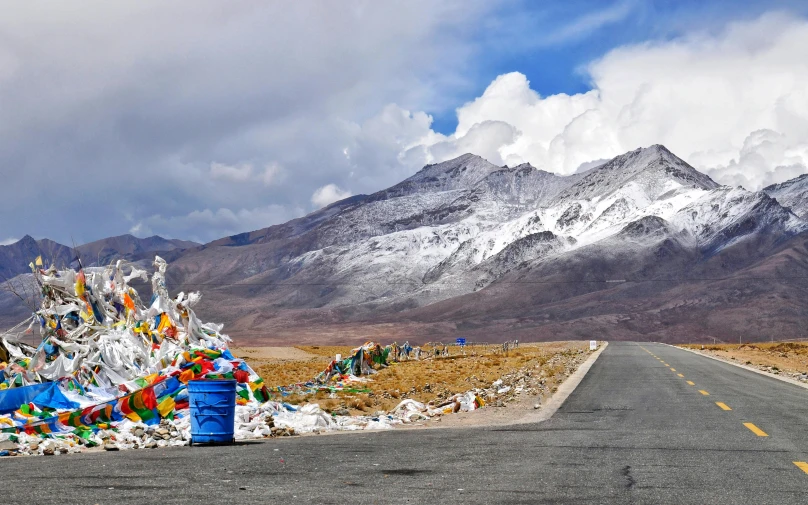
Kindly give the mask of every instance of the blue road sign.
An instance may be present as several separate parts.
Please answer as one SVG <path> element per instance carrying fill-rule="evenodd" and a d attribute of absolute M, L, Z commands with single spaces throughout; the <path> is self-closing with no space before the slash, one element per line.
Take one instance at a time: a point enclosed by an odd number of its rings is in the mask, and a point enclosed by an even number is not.
<path fill-rule="evenodd" d="M 466 339 L 464 338 L 457 338 L 456 341 L 457 344 L 463 346 L 466 344 Z"/>

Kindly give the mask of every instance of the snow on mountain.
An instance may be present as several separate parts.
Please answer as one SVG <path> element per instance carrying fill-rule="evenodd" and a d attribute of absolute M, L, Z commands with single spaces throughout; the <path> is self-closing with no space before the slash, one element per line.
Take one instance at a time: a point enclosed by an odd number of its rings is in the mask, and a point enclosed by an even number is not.
<path fill-rule="evenodd" d="M 720 187 L 679 210 L 672 218 L 673 223 L 691 232 L 695 236 L 699 246 L 714 252 L 731 245 L 754 233 L 766 233 L 786 238 L 807 230 L 808 224 L 764 192 L 749 192 L 742 188 Z"/>
<path fill-rule="evenodd" d="M 637 149 L 616 157 L 610 161 L 586 173 L 584 177 L 556 196 L 554 203 L 569 200 L 584 200 L 603 199 L 618 192 L 631 195 L 638 203 L 653 201 L 659 196 L 671 190 L 682 187 L 713 189 L 719 186 L 707 176 L 699 172 L 661 145 L 655 145 L 648 148 Z"/>
<path fill-rule="evenodd" d="M 475 191 L 502 202 L 535 208 L 545 204 L 559 193 L 581 178 L 583 174 L 564 177 L 538 169 L 527 163 L 513 167 L 505 167 L 491 173 L 475 185 Z"/>
<path fill-rule="evenodd" d="M 645 243 L 666 233 L 689 237 L 693 246 L 715 251 L 756 232 L 768 230 L 792 234 L 805 230 L 804 222 L 764 194 L 720 186 L 659 145 L 626 153 L 585 173 L 564 177 L 545 172 L 526 164 L 515 167 L 497 167 L 472 154 L 427 167 L 398 185 L 370 196 L 356 206 L 334 215 L 318 234 L 332 239 L 294 259 L 295 271 L 335 279 L 346 285 L 329 297 L 328 306 L 410 298 L 422 305 L 482 288 L 513 269 L 610 239 L 610 243 Z M 644 228 L 655 224 L 654 233 L 640 237 L 631 235 L 627 224 Z M 363 289 L 350 289 L 351 284 L 363 285 Z"/>
<path fill-rule="evenodd" d="M 674 155 L 663 146 L 657 145 L 644 149 L 638 149 L 620 156 L 588 172 L 579 180 L 558 194 L 545 210 L 544 221 L 554 225 L 553 232 L 570 234 L 576 238 L 580 246 L 596 242 L 617 233 L 624 224 L 647 215 L 655 215 L 667 219 L 684 206 L 701 197 L 708 191 L 718 187 L 716 183 Z"/>
<path fill-rule="evenodd" d="M 375 194 L 376 198 L 388 198 L 415 193 L 431 193 L 455 190 L 467 190 L 486 177 L 501 168 L 476 155 L 468 153 L 456 158 L 442 163 L 427 165 L 414 175 L 398 184 Z"/>
<path fill-rule="evenodd" d="M 683 270 L 714 266 L 720 276 L 782 252 L 777 248 L 808 229 L 808 174 L 757 192 L 720 186 L 660 145 L 633 150 L 579 174 L 560 176 L 526 164 L 502 168 L 472 154 L 425 167 L 401 183 L 369 195 L 359 195 L 334 203 L 307 216 L 261 230 L 235 235 L 201 246 L 156 238 L 114 237 L 80 249 L 83 258 L 104 261 L 116 256 L 138 260 L 165 249 L 172 261 L 171 285 L 189 289 L 210 285 L 202 304 L 209 317 L 248 331 L 275 315 L 279 325 L 308 324 L 299 314 L 330 321 L 359 321 L 385 314 L 406 314 L 443 321 L 466 320 L 488 312 L 509 321 L 535 318 L 537 305 L 550 304 L 541 310 L 562 320 L 569 314 L 598 314 L 603 303 L 619 303 L 615 307 L 636 307 L 635 301 L 617 302 L 612 291 L 605 299 L 592 295 L 583 307 L 575 297 L 597 292 L 601 280 L 633 275 L 648 279 L 677 277 Z M 72 249 L 28 237 L 13 246 L 0 247 L 0 275 L 13 276 L 39 254 L 70 262 L 74 256 Z M 660 318 L 653 314 L 636 327 L 656 328 Z M 644 295 L 665 286 L 650 283 L 639 291 Z M 11 307 L 13 299 L 0 293 L 0 307 Z M 711 304 L 733 297 L 723 290 Z M 548 278 L 560 280 L 557 285 L 542 284 Z M 683 314 L 673 314 L 670 321 L 680 320 Z M 779 265 L 790 261 L 784 252 Z"/>
<path fill-rule="evenodd" d="M 761 190 L 765 193 L 775 199 L 783 206 L 790 208 L 794 214 L 804 219 L 808 219 L 808 174 L 804 174 L 785 182 L 769 186 Z"/>
<path fill-rule="evenodd" d="M 661 146 L 657 145 L 628 152 L 585 172 L 562 177 L 525 164 L 514 167 L 499 167 L 471 154 L 426 167 L 400 183 L 370 195 L 357 195 L 290 223 L 211 243 L 180 258 L 175 268 L 178 282 L 204 282 L 212 273 L 198 265 L 215 264 L 217 278 L 266 288 L 268 304 L 277 308 L 356 309 L 365 305 L 375 310 L 382 306 L 413 308 L 484 289 L 506 277 L 519 276 L 573 255 L 578 259 L 614 251 L 656 251 L 666 242 L 668 254 L 687 249 L 694 255 L 709 255 L 747 239 L 768 234 L 785 239 L 806 230 L 807 223 L 763 192 L 749 192 L 739 188 L 722 187 Z M 655 258 L 655 252 L 637 256 Z M 272 291 L 275 285 L 291 286 Z"/>

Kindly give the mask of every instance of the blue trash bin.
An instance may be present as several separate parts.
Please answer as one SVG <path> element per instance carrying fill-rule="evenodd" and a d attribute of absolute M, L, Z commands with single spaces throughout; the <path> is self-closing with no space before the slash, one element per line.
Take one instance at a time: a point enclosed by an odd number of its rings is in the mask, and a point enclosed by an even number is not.
<path fill-rule="evenodd" d="M 201 379 L 188 381 L 188 388 L 191 418 L 191 444 L 200 443 L 234 443 L 234 421 L 236 401 L 236 380 L 211 380 Z"/>

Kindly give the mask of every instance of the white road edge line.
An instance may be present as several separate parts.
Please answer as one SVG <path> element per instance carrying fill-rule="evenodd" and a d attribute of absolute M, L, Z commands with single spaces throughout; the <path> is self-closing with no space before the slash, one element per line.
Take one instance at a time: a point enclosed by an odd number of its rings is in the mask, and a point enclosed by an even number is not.
<path fill-rule="evenodd" d="M 604 342 L 580 367 L 559 386 L 557 391 L 546 404 L 540 410 L 531 412 L 522 418 L 505 423 L 506 425 L 519 424 L 538 423 L 546 420 L 552 417 L 555 413 L 578 386 L 603 351 L 608 346 L 608 342 Z"/>
<path fill-rule="evenodd" d="M 724 363 L 728 364 L 754 372 L 761 375 L 775 379 L 801 387 L 808 390 L 808 384 L 786 377 L 762 371 L 744 364 L 739 363 L 735 363 L 730 360 L 726 360 L 702 353 L 696 350 L 678 347 L 670 344 L 659 342 L 655 342 L 674 348 L 678 350 L 690 352 L 706 358 L 712 359 Z"/>

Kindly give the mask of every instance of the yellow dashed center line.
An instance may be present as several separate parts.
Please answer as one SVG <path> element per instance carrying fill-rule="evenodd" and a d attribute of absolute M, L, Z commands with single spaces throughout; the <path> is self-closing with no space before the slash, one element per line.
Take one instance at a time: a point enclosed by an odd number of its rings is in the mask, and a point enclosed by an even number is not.
<path fill-rule="evenodd" d="M 808 463 L 806 462 L 798 461 L 794 461 L 793 463 L 804 472 L 808 475 Z"/>
<path fill-rule="evenodd" d="M 751 431 L 756 435 L 760 437 L 767 437 L 769 435 L 752 423 L 743 423 L 745 427 Z M 804 473 L 808 474 L 808 462 L 794 461 L 793 464 L 800 468 Z M 715 402 L 719 408 L 725 411 L 731 411 L 732 409 L 726 404 L 722 402 Z M 669 367 L 674 373 L 677 370 L 653 354 L 646 350 L 650 354 L 656 359 L 664 364 L 664 366 Z M 709 396 L 708 392 L 704 390 L 699 390 L 700 393 L 705 396 Z M 690 386 L 695 386 L 695 383 L 691 381 L 686 381 Z M 677 372 L 678 377 L 684 378 L 683 374 Z"/>
<path fill-rule="evenodd" d="M 751 431 L 760 437 L 766 437 L 769 435 L 763 431 L 752 423 L 743 423 L 745 427 L 746 427 Z"/>

